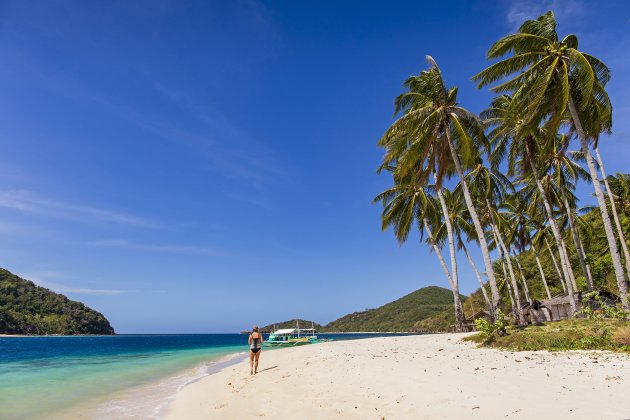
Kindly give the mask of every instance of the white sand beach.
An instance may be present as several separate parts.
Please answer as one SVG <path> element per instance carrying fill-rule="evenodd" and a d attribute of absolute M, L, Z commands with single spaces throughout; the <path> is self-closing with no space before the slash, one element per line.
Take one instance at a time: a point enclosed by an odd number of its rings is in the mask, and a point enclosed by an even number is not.
<path fill-rule="evenodd" d="M 279 419 L 444 419 L 477 418 L 481 419 L 530 418 L 544 414 L 559 418 L 584 419 L 615 419 L 630 418 L 630 356 L 605 352 L 510 352 L 491 349 L 477 349 L 473 344 L 461 342 L 462 334 L 431 335 L 377 338 L 324 343 L 308 346 L 263 352 L 258 374 L 250 377 L 248 360 L 228 367 L 182 389 L 168 409 L 166 416 L 167 420 L 272 418 Z"/>

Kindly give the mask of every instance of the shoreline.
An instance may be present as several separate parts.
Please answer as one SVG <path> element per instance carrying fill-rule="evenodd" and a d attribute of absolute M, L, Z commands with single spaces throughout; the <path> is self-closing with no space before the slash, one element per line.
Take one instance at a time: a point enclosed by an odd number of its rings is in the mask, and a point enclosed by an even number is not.
<path fill-rule="evenodd" d="M 191 367 L 166 376 L 126 388 L 104 395 L 83 401 L 50 415 L 50 420 L 63 420 L 112 419 L 125 417 L 132 418 L 163 418 L 169 406 L 182 389 L 222 370 L 243 361 L 248 355 L 244 352 L 234 352 L 222 356 L 215 360 L 208 360 Z"/>
<path fill-rule="evenodd" d="M 400 418 L 529 418 L 543 411 L 577 419 L 615 419 L 627 417 L 628 411 L 622 401 L 627 401 L 627 385 L 624 381 L 630 380 L 630 359 L 627 355 L 600 351 L 536 352 L 514 352 L 476 347 L 471 343 L 460 341 L 469 334 L 448 334 L 396 336 L 333 342 L 262 352 L 258 374 L 250 377 L 248 359 L 227 367 L 182 388 L 166 409 L 165 420 L 224 418 L 294 418 L 296 412 L 307 413 L 309 418 L 365 419 Z"/>

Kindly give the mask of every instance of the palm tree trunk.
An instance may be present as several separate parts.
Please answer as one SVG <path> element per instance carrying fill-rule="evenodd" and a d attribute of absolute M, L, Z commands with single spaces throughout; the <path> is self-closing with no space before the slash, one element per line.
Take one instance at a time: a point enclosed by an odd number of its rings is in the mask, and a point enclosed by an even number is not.
<path fill-rule="evenodd" d="M 571 316 L 577 311 L 574 292 L 570 279 L 568 263 L 568 258 L 563 258 L 563 240 L 555 220 L 545 191 L 542 184 L 539 179 L 537 170 L 528 147 L 526 147 L 526 158 L 534 176 L 535 182 L 541 196 L 551 229 L 559 249 L 562 270 L 567 280 L 567 285 L 571 310 Z"/>
<path fill-rule="evenodd" d="M 578 242 L 583 256 L 584 254 L 585 258 L 585 261 L 587 255 L 585 251 L 585 249 L 583 245 L 583 241 L 582 240 L 578 233 Z M 586 263 L 586 268 L 590 278 L 593 280 L 592 272 L 591 271 L 590 265 L 587 261 Z M 593 282 L 593 287 L 595 287 L 594 283 Z"/>
<path fill-rule="evenodd" d="M 566 262 L 573 291 L 577 293 L 578 289 L 575 274 L 572 268 L 569 257 L 568 250 L 566 243 L 562 237 L 561 247 L 562 245 L 561 252 L 561 258 L 564 258 Z"/>
<path fill-rule="evenodd" d="M 494 217 L 488 201 L 486 201 L 489 211 L 491 217 L 490 226 L 492 230 L 500 257 L 504 265 L 503 267 L 506 284 L 510 293 L 510 300 L 511 298 L 514 316 L 518 325 L 524 325 L 519 292 L 509 254 L 501 237 L 497 227 L 496 226 Z M 507 281 L 508 277 L 505 272 L 505 263 L 507 263 L 508 269 L 510 276 L 511 284 Z"/>
<path fill-rule="evenodd" d="M 602 159 L 600 155 L 597 147 L 595 147 L 594 150 L 596 154 L 596 158 L 601 172 L 609 200 L 611 204 L 611 208 L 616 228 L 620 241 L 623 254 L 625 261 L 627 274 L 630 278 L 630 254 L 624 232 L 621 226 L 620 220 L 618 215 L 614 198 L 608 182 Z"/>
<path fill-rule="evenodd" d="M 517 253 L 513 250 L 512 250 L 521 279 L 523 284 L 524 290 L 525 295 L 527 302 L 532 302 L 532 298 L 531 297 L 523 270 L 521 265 L 518 259 Z"/>
<path fill-rule="evenodd" d="M 455 315 L 456 320 L 456 329 L 460 329 L 462 325 L 457 323 L 458 319 L 464 319 L 463 313 L 464 314 L 458 287 L 454 284 L 453 279 L 449 271 L 440 249 L 436 244 L 431 230 L 428 222 L 426 218 L 423 219 L 423 224 L 428 236 L 429 241 L 439 260 L 442 268 L 446 276 L 450 286 L 453 294 Z"/>
<path fill-rule="evenodd" d="M 489 298 L 485 289 L 483 281 L 481 276 L 468 252 L 467 247 L 462 242 L 462 247 L 466 257 L 473 270 L 478 281 L 485 301 L 488 307 L 488 308 L 493 307 Z"/>
<path fill-rule="evenodd" d="M 501 261 L 503 272 L 504 280 L 508 294 L 511 303 L 511 307 L 514 308 L 516 307 L 513 294 L 512 289 L 508 280 L 507 270 L 506 268 L 505 259 L 502 258 Z M 512 312 L 516 315 L 515 311 Z"/>
<path fill-rule="evenodd" d="M 509 252 L 493 220 L 492 227 L 495 232 L 495 236 L 498 240 L 502 250 L 505 260 L 507 264 L 510 277 L 516 305 L 513 309 L 518 325 L 524 325 L 524 318 L 522 312 L 519 289 L 517 283 Z"/>
<path fill-rule="evenodd" d="M 565 280 L 563 274 L 561 271 L 558 265 L 558 264 L 551 247 L 546 238 L 545 240 L 548 251 L 551 257 L 554 266 L 559 278 L 564 293 L 567 293 L 566 282 L 566 278 Z"/>
<path fill-rule="evenodd" d="M 531 245 L 531 249 L 534 254 L 541 277 L 548 299 L 551 299 L 551 294 L 547 283 L 545 274 L 538 254 L 532 240 Z"/>
<path fill-rule="evenodd" d="M 451 138 L 450 130 L 447 126 L 446 131 L 446 136 L 449 146 L 454 164 L 459 177 L 466 204 L 473 222 L 478 237 L 478 241 L 482 252 L 487 277 L 490 284 L 492 299 L 492 307 L 491 314 L 493 321 L 496 320 L 496 310 L 499 306 L 501 301 L 491 260 L 485 235 L 479 219 L 478 214 L 474 206 L 470 193 L 461 165 L 460 161 Z"/>
<path fill-rule="evenodd" d="M 568 105 L 576 130 L 580 139 L 581 148 L 586 160 L 593 184 L 601 215 L 609 247 L 623 309 L 626 311 L 630 311 L 630 303 L 628 300 L 628 284 L 625 277 L 615 237 L 612 228 L 605 200 L 601 188 L 597 172 L 594 161 L 589 149 L 588 141 L 582 128 L 581 122 L 577 113 L 571 94 L 569 92 Z"/>
<path fill-rule="evenodd" d="M 593 290 L 593 283 L 588 270 L 586 266 L 585 258 L 581 249 L 579 241 L 579 236 L 574 221 L 573 210 L 570 206 L 565 194 L 562 194 L 563 201 L 568 218 L 571 232 L 574 244 L 580 265 L 584 274 L 587 285 L 588 291 Z"/>
<path fill-rule="evenodd" d="M 452 282 L 451 286 L 455 299 L 459 300 L 458 272 L 456 259 L 455 242 L 452 225 L 448 210 L 441 188 L 437 188 L 437 193 L 443 214 L 444 222 L 446 226 L 451 260 L 451 270 Z M 456 311 L 455 316 L 456 331 L 460 331 L 462 328 L 464 320 L 464 316 L 463 311 Z"/>

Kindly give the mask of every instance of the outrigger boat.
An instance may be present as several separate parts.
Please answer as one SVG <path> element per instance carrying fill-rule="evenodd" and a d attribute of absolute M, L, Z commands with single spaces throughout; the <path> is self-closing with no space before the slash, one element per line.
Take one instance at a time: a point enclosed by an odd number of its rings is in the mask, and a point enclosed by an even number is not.
<path fill-rule="evenodd" d="M 271 333 L 267 339 L 263 342 L 263 346 L 270 347 L 290 347 L 316 343 L 321 342 L 331 341 L 330 339 L 318 338 L 315 334 L 315 329 L 313 328 L 300 329 L 298 321 L 296 323 L 296 328 L 288 329 L 278 329 Z"/>

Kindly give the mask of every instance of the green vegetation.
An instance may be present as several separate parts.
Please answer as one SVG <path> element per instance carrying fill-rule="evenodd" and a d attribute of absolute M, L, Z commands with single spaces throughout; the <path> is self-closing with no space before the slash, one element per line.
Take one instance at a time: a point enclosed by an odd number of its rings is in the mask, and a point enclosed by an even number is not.
<path fill-rule="evenodd" d="M 453 297 L 450 290 L 435 286 L 430 286 L 418 290 L 378 308 L 350 314 L 329 323 L 323 327 L 322 331 L 335 332 L 358 332 L 362 331 L 379 332 L 406 332 L 418 327 L 417 323 L 437 313 L 442 313 L 446 310 L 453 310 Z M 453 323 L 454 317 L 452 317 L 447 322 Z M 464 300 L 464 296 L 459 297 Z"/>
<path fill-rule="evenodd" d="M 115 333 L 106 318 L 101 314 L 87 307 L 82 303 L 70 300 L 62 295 L 36 285 L 32 282 L 21 278 L 4 269 L 0 269 L 0 334 L 13 334 L 42 335 L 57 334 L 61 335 L 94 334 L 111 335 Z"/>
<path fill-rule="evenodd" d="M 430 286 L 415 291 L 401 298 L 380 307 L 346 315 L 325 325 L 314 323 L 317 332 L 407 332 L 411 331 L 426 332 L 448 331 L 450 326 L 454 324 L 453 307 L 453 298 L 450 290 L 435 286 Z M 296 328 L 296 319 L 268 325 L 261 328 L 262 332 L 272 331 L 276 328 Z M 311 328 L 311 321 L 299 319 L 300 328 Z M 437 315 L 440 319 L 427 324 L 422 323 L 428 319 L 432 319 Z M 460 296 L 461 301 L 466 300 L 465 296 Z"/>
<path fill-rule="evenodd" d="M 495 330 L 489 334 L 479 333 L 464 339 L 486 346 L 519 351 L 528 350 L 548 350 L 552 351 L 575 350 L 605 350 L 630 352 L 630 326 L 626 321 L 610 319 L 573 319 L 533 326 L 528 326 L 523 328 L 513 327 L 508 328 L 506 334 L 501 336 Z"/>
<path fill-rule="evenodd" d="M 497 41 L 488 49 L 487 58 L 495 62 L 472 78 L 480 88 L 488 86 L 495 96 L 481 115 L 475 115 L 458 102 L 458 88 L 448 85 L 436 61 L 427 55 L 428 68 L 403 82 L 404 91 L 394 100 L 396 119 L 377 143 L 383 150 L 383 160 L 377 172 L 391 176 L 392 186 L 373 199 L 382 204 L 381 228 L 391 228 L 399 243 L 405 242 L 414 228 L 437 258 L 451 289 L 456 327 L 463 330 L 466 318 L 479 309 L 486 308 L 494 323 L 502 310 L 519 326 L 527 323 L 522 310 L 524 303 L 561 293 L 567 295 L 571 314 L 577 311 L 576 292 L 602 289 L 620 295 L 623 311 L 630 312 L 628 285 L 630 273 L 629 229 L 630 225 L 630 175 L 618 174 L 608 177 L 598 148 L 612 129 L 612 105 L 605 89 L 612 75 L 605 63 L 579 49 L 576 35 L 558 36 L 555 15 L 550 11 L 534 20 L 526 20 L 516 32 Z M 458 250 L 465 255 L 481 287 L 465 305 L 459 297 Z M 578 182 L 591 183 L 597 206 L 584 215 L 575 192 Z M 444 326 L 446 314 L 438 313 L 418 324 L 434 327 Z M 483 258 L 483 269 L 477 268 L 468 250 Z"/>

